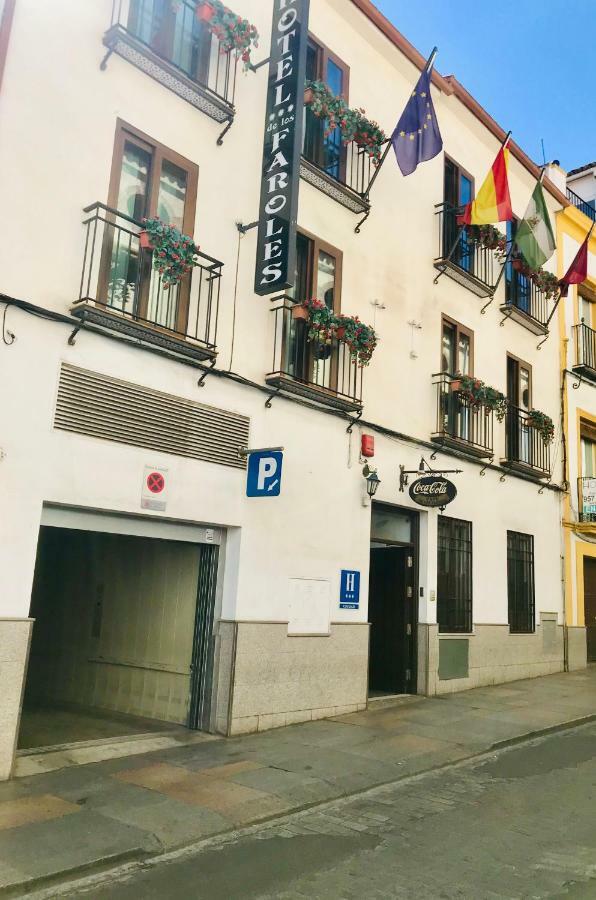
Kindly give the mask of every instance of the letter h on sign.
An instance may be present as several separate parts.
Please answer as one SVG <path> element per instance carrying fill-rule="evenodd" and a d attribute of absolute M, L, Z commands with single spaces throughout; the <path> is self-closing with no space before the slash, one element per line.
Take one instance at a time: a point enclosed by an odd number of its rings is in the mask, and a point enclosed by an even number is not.
<path fill-rule="evenodd" d="M 309 0 L 274 0 L 264 139 L 254 291 L 261 296 L 290 287 L 294 282 L 296 231 L 302 134 L 308 28 Z"/>

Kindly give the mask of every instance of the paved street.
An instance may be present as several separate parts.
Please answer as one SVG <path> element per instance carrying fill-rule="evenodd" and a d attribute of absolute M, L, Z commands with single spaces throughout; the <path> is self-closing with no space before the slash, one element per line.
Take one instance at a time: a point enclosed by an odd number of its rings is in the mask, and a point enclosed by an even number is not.
<path fill-rule="evenodd" d="M 202 898 L 206 900 L 324 898 L 331 900 L 363 898 L 469 898 L 473 900 L 512 898 L 567 898 L 579 900 L 596 897 L 596 725 L 591 724 L 529 742 L 456 767 L 374 789 L 354 799 L 334 801 L 316 810 L 294 814 L 278 824 L 256 827 L 249 836 L 231 836 L 200 852 L 153 865 L 104 887 L 94 883 L 75 896 L 104 900 Z"/>

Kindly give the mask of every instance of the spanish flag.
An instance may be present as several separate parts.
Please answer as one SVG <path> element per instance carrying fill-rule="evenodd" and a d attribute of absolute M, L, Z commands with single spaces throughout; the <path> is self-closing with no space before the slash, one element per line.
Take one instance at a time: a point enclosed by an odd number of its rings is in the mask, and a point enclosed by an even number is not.
<path fill-rule="evenodd" d="M 475 199 L 466 205 L 462 216 L 458 218 L 459 224 L 476 225 L 492 224 L 512 220 L 513 216 L 508 183 L 508 169 L 509 149 L 504 145 L 499 151 L 491 168 Z"/>

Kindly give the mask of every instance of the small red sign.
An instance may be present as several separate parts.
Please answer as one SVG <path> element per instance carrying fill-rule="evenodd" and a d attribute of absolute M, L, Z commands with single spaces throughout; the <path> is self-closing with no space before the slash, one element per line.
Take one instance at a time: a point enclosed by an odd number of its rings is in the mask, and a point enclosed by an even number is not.
<path fill-rule="evenodd" d="M 151 472 L 147 477 L 147 486 L 148 490 L 155 494 L 161 493 L 165 487 L 165 480 L 162 474 L 158 472 Z"/>

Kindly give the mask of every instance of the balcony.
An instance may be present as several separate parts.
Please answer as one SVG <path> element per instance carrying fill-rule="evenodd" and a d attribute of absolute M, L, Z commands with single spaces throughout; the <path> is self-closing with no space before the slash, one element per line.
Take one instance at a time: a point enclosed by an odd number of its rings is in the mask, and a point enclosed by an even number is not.
<path fill-rule="evenodd" d="M 480 298 L 491 297 L 495 290 L 498 271 L 495 252 L 482 246 L 476 241 L 471 240 L 465 227 L 460 236 L 460 227 L 457 222 L 457 217 L 463 212 L 463 208 L 455 208 L 446 203 L 442 203 L 435 206 L 439 232 L 439 254 L 434 261 L 434 267 L 471 291 Z"/>
<path fill-rule="evenodd" d="M 592 381 L 596 381 L 596 331 L 582 322 L 582 323 L 572 327 L 575 334 L 576 362 L 573 368 L 574 371 Z"/>
<path fill-rule="evenodd" d="M 300 172 L 302 178 L 356 214 L 362 214 L 370 209 L 367 192 L 374 172 L 374 168 L 370 156 L 353 142 L 344 147 L 341 141 L 341 133 L 338 128 L 325 137 L 325 123 L 306 108 L 305 119 L 303 149 Z"/>
<path fill-rule="evenodd" d="M 199 251 L 198 257 L 200 262 L 189 275 L 176 285 L 166 290 L 152 264 L 153 250 L 141 249 L 139 239 L 142 224 L 123 214 L 98 202 L 85 209 L 86 238 L 79 299 L 73 305 L 72 312 L 82 320 L 131 337 L 147 345 L 156 346 L 179 355 L 199 360 L 213 360 L 216 355 L 216 340 L 222 263 Z"/>
<path fill-rule="evenodd" d="M 578 477 L 578 517 L 580 522 L 585 523 L 596 523 L 596 477 L 588 477 Z"/>
<path fill-rule="evenodd" d="M 351 356 L 345 344 L 334 339 L 330 344 L 315 340 L 308 340 L 308 323 L 294 318 L 292 312 L 297 303 L 286 295 L 274 299 L 277 304 L 273 309 L 274 326 L 273 369 L 266 377 L 266 383 L 278 392 L 301 396 L 326 406 L 349 412 L 359 411 L 362 407 L 362 369 Z"/>
<path fill-rule="evenodd" d="M 517 471 L 543 478 L 550 476 L 550 445 L 535 426 L 531 423 L 528 411 L 509 405 L 506 420 L 506 457 L 501 464 Z"/>
<path fill-rule="evenodd" d="M 544 335 L 548 333 L 549 303 L 545 293 L 537 287 L 531 279 L 511 267 L 509 263 L 507 265 L 510 270 L 507 274 L 505 292 L 505 303 L 501 305 L 500 309 L 502 313 L 520 324 L 536 335 Z"/>
<path fill-rule="evenodd" d="M 478 458 L 493 458 L 493 441 L 494 413 L 490 408 L 473 404 L 467 396 L 457 389 L 459 378 L 444 373 L 433 375 L 436 390 L 436 429 L 430 438 L 437 444 L 462 451 Z"/>
<path fill-rule="evenodd" d="M 566 192 L 567 198 L 573 206 L 577 208 L 595 223 L 596 221 L 596 208 L 593 202 L 590 203 L 584 200 L 567 187 Z"/>
<path fill-rule="evenodd" d="M 196 3 L 191 0 L 180 0 L 176 7 L 167 0 L 113 0 L 111 24 L 102 41 L 109 51 L 102 65 L 103 69 L 110 54 L 116 53 L 219 123 L 232 122 L 234 115 L 234 97 L 236 81 L 237 61 L 235 55 L 228 51 L 221 53 L 218 40 L 196 16 Z"/>

